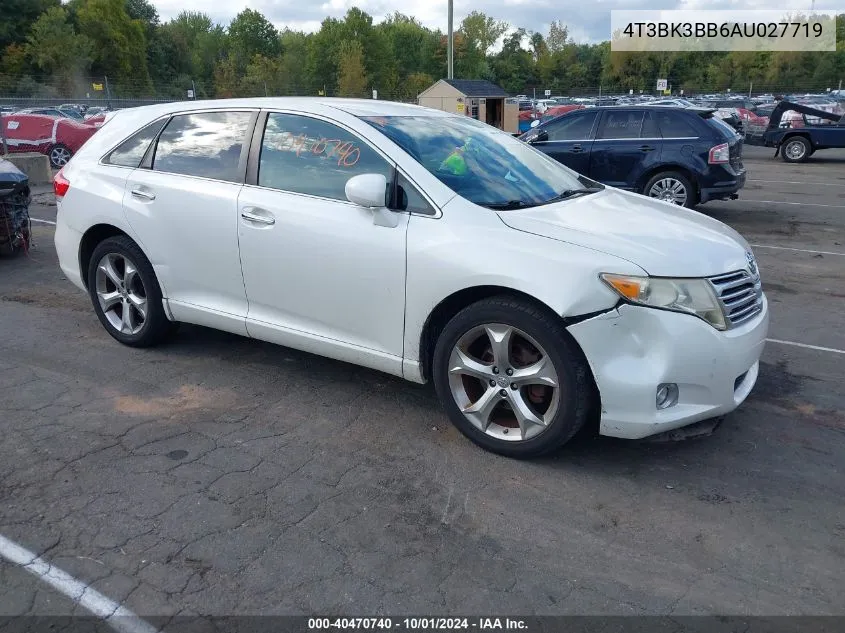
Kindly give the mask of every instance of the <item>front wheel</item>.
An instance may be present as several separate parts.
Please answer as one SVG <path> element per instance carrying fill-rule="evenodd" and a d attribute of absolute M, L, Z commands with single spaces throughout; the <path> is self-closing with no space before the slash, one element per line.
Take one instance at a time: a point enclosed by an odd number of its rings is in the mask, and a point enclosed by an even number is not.
<path fill-rule="evenodd" d="M 646 184 L 643 191 L 644 195 L 688 208 L 694 207 L 697 202 L 695 188 L 689 179 L 679 172 L 667 171 L 655 175 Z"/>
<path fill-rule="evenodd" d="M 66 165 L 72 157 L 73 153 L 67 146 L 61 143 L 57 143 L 49 148 L 48 155 L 51 165 L 55 169 L 60 169 Z"/>
<path fill-rule="evenodd" d="M 454 425 L 471 440 L 483 448 L 507 456 L 524 458 L 538 456 L 558 449 L 575 435 L 587 418 L 591 395 L 587 364 L 580 350 L 556 317 L 528 302 L 501 295 L 468 306 L 449 321 L 437 340 L 433 362 L 434 384 L 441 402 Z"/>
<path fill-rule="evenodd" d="M 803 162 L 807 160 L 812 153 L 812 149 L 808 139 L 804 137 L 799 136 L 788 139 L 782 148 L 781 153 L 782 158 L 785 162 L 792 163 Z"/>

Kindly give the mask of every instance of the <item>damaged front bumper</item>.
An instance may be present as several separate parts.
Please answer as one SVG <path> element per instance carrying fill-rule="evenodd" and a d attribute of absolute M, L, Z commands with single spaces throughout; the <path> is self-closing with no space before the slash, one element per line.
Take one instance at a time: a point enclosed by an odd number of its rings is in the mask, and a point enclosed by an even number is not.
<path fill-rule="evenodd" d="M 756 318 L 734 329 L 719 331 L 697 317 L 675 312 L 624 304 L 615 309 L 569 326 L 568 330 L 580 345 L 592 370 L 601 398 L 600 434 L 622 438 L 637 439 L 679 428 L 703 420 L 723 415 L 733 410 L 745 400 L 756 382 L 761 356 L 768 330 L 769 312 L 765 297 L 763 310 Z M 677 384 L 678 396 L 676 404 L 659 410 L 655 399 L 658 385 Z"/>

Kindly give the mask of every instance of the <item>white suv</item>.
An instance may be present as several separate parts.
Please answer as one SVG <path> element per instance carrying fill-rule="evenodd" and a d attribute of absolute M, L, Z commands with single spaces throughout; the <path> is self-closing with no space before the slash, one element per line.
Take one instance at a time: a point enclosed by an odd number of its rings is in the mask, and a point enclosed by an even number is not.
<path fill-rule="evenodd" d="M 366 100 L 272 98 L 165 104 L 117 112 L 55 178 L 59 207 L 55 240 L 62 270 L 73 283 L 90 294 L 95 312 L 110 335 L 126 345 L 149 346 L 163 339 L 177 322 L 201 324 L 369 367 L 419 382 L 432 381 L 452 422 L 478 445 L 506 455 L 526 457 L 561 447 L 595 412 L 602 434 L 636 439 L 730 412 L 746 398 L 755 383 L 768 325 L 768 309 L 753 256 L 745 240 L 722 223 L 678 206 L 603 186 L 573 172 L 510 135 L 464 116 L 412 106 Z"/>

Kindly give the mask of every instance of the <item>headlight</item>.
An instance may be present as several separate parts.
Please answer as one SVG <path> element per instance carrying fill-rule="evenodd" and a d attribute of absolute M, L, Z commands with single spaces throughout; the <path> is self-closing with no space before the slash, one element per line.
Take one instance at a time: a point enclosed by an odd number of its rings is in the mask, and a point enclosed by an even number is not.
<path fill-rule="evenodd" d="M 704 279 L 678 279 L 624 276 L 604 273 L 600 275 L 601 279 L 622 297 L 632 303 L 696 315 L 720 330 L 726 330 L 724 314 L 710 283 Z"/>

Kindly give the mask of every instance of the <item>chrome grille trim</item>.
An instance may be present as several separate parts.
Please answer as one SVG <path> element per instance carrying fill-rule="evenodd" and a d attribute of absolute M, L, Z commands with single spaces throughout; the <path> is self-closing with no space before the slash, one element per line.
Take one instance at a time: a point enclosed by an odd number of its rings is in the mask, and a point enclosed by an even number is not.
<path fill-rule="evenodd" d="M 753 318 L 763 310 L 763 297 L 762 286 L 759 275 L 753 275 L 746 269 L 708 278 L 714 290 L 724 314 L 728 327 L 735 327 Z"/>

